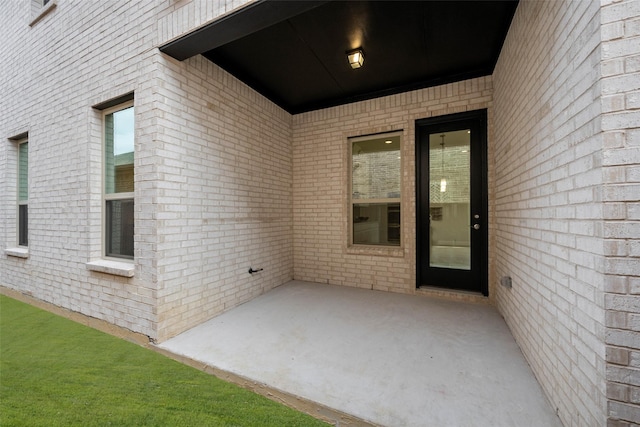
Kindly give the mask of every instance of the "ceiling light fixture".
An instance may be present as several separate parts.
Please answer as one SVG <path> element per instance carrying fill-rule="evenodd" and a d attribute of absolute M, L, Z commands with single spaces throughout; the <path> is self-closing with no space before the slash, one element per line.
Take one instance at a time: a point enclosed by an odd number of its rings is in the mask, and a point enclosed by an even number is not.
<path fill-rule="evenodd" d="M 362 67 L 362 66 L 364 62 L 364 54 L 363 49 L 359 48 L 346 52 L 347 55 L 350 66 L 351 65 L 352 69 L 356 69 Z"/>

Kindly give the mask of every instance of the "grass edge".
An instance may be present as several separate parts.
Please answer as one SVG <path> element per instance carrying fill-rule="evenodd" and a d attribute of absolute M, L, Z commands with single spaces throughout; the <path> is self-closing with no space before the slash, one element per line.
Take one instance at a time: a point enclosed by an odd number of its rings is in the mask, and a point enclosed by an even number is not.
<path fill-rule="evenodd" d="M 151 337 L 110 323 L 104 320 L 92 317 L 39 299 L 31 295 L 0 285 L 0 294 L 46 311 L 113 336 L 130 342 L 153 351 L 173 360 L 201 371 L 247 390 L 298 411 L 335 426 L 362 427 L 379 427 L 378 425 L 355 416 L 270 386 L 264 383 L 259 382 L 188 357 L 171 352 L 158 346 Z"/>

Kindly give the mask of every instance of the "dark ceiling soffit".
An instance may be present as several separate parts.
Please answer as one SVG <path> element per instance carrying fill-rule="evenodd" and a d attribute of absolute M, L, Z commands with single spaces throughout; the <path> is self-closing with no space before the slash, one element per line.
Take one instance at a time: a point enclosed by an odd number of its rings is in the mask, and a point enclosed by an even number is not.
<path fill-rule="evenodd" d="M 270 26 L 310 10 L 328 2 L 328 0 L 312 0 L 301 2 L 276 2 L 265 0 L 258 0 L 190 33 L 160 47 L 160 51 L 180 61 L 211 50 Z"/>

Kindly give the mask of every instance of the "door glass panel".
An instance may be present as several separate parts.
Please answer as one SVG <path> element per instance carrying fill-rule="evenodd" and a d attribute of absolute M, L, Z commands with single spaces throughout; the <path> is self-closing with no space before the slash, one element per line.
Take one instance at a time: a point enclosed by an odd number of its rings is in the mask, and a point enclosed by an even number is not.
<path fill-rule="evenodd" d="M 471 255 L 470 186 L 470 130 L 463 130 L 433 134 L 429 134 L 429 174 L 430 178 L 429 201 L 430 243 L 429 241 L 430 266 L 451 269 L 470 270 L 471 264 Z"/>

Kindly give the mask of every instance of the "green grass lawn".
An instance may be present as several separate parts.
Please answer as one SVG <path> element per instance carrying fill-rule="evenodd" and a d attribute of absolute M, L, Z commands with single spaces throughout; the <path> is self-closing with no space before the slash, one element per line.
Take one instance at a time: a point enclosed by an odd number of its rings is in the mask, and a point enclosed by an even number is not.
<path fill-rule="evenodd" d="M 82 325 L 7 297 L 0 295 L 0 426 L 275 426 L 314 426 L 327 425 L 318 420 L 200 371 L 177 362 L 153 351 Z"/>

